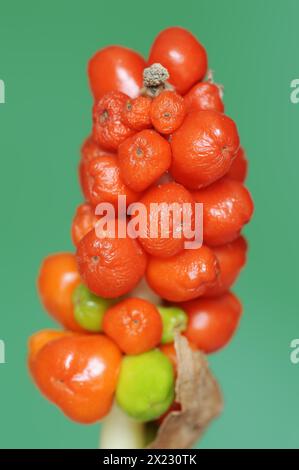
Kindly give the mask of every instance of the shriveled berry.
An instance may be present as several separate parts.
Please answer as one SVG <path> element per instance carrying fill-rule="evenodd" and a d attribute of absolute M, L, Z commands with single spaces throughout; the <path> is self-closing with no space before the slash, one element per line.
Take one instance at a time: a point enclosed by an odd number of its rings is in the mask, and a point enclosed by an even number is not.
<path fill-rule="evenodd" d="M 250 194 L 243 184 L 238 181 L 228 178 L 224 178 L 207 187 L 192 193 L 194 198 L 198 202 L 203 203 L 203 234 L 204 242 L 210 246 L 215 246 L 224 244 L 232 241 L 236 239 L 244 225 L 249 222 L 252 216 L 254 208 L 252 199 Z"/>
<path fill-rule="evenodd" d="M 126 125 L 133 129 L 138 131 L 152 127 L 151 119 L 150 118 L 151 98 L 144 96 L 139 96 L 139 97 L 127 101 L 124 108 L 123 115 L 123 120 Z"/>
<path fill-rule="evenodd" d="M 172 91 L 164 91 L 153 99 L 150 110 L 150 115 L 151 121 L 155 129 L 159 132 L 163 134 L 170 134 L 180 127 L 185 117 L 186 113 L 186 107 L 183 98 L 178 94 Z"/>
<path fill-rule="evenodd" d="M 194 201 L 190 192 L 181 185 L 173 182 L 169 182 L 149 189 L 140 200 L 146 211 L 146 219 L 145 230 L 139 238 L 140 243 L 146 252 L 154 256 L 166 258 L 177 254 L 183 250 L 186 239 L 184 229 L 188 224 L 192 229 L 194 217 Z"/>
<path fill-rule="evenodd" d="M 119 196 L 126 196 L 127 205 L 138 200 L 140 196 L 140 194 L 134 191 L 126 185 L 121 175 L 118 159 L 115 155 L 106 155 L 92 160 L 86 170 L 86 176 L 85 191 L 86 198 L 90 201 L 93 206 L 103 202 L 107 202 L 113 204 L 115 208 L 117 208 Z"/>
<path fill-rule="evenodd" d="M 181 302 L 193 299 L 203 294 L 209 286 L 213 286 L 216 281 L 219 270 L 217 259 L 212 250 L 205 246 L 200 247 L 202 248 L 185 250 L 177 255 L 166 259 L 151 257 L 149 260 L 146 275 L 148 283 L 155 292 L 164 299 L 175 302 Z"/>
<path fill-rule="evenodd" d="M 81 149 L 81 157 L 78 169 L 78 173 L 80 185 L 85 199 L 89 199 L 87 194 L 89 183 L 89 170 L 88 170 L 90 162 L 94 159 L 100 157 L 114 154 L 105 149 L 103 149 L 97 144 L 95 142 L 92 137 L 88 137 L 84 142 Z"/>
<path fill-rule="evenodd" d="M 134 191 L 143 191 L 160 178 L 163 173 L 171 166 L 171 151 L 170 144 L 161 136 L 153 130 L 143 130 L 124 141 L 119 147 L 118 159 L 121 171 L 121 176 L 126 184 Z"/>
<path fill-rule="evenodd" d="M 73 242 L 76 247 L 79 242 L 88 232 L 94 228 L 98 218 L 95 214 L 95 211 L 91 204 L 87 203 L 83 203 L 78 206 L 72 223 L 71 233 Z"/>
<path fill-rule="evenodd" d="M 134 130 L 124 123 L 123 118 L 123 109 L 129 97 L 123 93 L 116 91 L 112 91 L 107 93 L 97 102 L 95 104 L 93 108 L 93 138 L 97 144 L 109 150 L 116 150 L 121 142 L 134 133 Z"/>
<path fill-rule="evenodd" d="M 191 189 L 198 189 L 212 183 L 226 174 L 231 166 L 239 147 L 239 138 L 237 129 L 233 120 L 219 112 L 205 110 L 207 111 L 195 111 L 187 115 L 182 125 L 172 136 L 171 143 L 173 158 L 172 162 L 171 172 L 175 180 L 180 183 Z"/>
<path fill-rule="evenodd" d="M 77 260 L 80 274 L 84 282 L 91 291 L 97 295 L 106 298 L 115 298 L 120 296 L 126 294 L 134 288 L 142 278 L 146 268 L 146 257 L 141 247 L 137 241 L 127 236 L 123 238 L 118 236 L 119 225 L 125 225 L 121 228 L 126 230 L 125 223 L 127 222 L 119 220 L 117 225 L 115 234 L 108 233 L 103 233 L 98 238 L 95 230 L 90 231 L 80 242 L 77 249 Z"/>

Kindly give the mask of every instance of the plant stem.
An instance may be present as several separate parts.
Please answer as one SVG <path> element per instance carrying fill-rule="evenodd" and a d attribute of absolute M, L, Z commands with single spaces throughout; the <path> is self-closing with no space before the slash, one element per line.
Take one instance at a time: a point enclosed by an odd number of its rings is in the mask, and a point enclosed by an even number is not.
<path fill-rule="evenodd" d="M 121 411 L 119 407 L 115 404 L 109 414 L 102 423 L 99 446 L 100 449 L 140 449 L 145 447 L 146 439 L 145 425 L 143 423 L 137 422 L 128 417 L 125 413 Z"/>

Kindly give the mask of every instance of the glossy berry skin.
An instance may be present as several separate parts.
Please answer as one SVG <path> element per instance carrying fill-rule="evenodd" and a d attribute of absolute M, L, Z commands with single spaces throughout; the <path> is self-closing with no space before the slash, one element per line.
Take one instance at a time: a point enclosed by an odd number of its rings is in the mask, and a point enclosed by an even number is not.
<path fill-rule="evenodd" d="M 82 331 L 80 327 L 75 320 L 74 315 L 74 308 L 72 300 L 72 296 L 75 288 L 81 282 L 77 266 L 75 255 L 65 252 L 50 255 L 44 259 L 41 265 L 37 281 L 38 289 L 42 304 L 46 310 L 52 317 L 66 328 L 75 331 Z"/>
<path fill-rule="evenodd" d="M 119 147 L 118 160 L 121 171 L 121 176 L 128 187 L 137 192 L 143 191 L 160 178 L 160 176 L 171 166 L 171 151 L 170 144 L 159 134 L 153 130 L 143 130 L 125 140 Z"/>
<path fill-rule="evenodd" d="M 63 337 L 72 335 L 73 333 L 69 331 L 62 331 L 49 329 L 45 329 L 35 333 L 29 338 L 28 347 L 28 364 L 30 369 L 31 369 L 39 351 L 47 344 L 58 339 Z"/>
<path fill-rule="evenodd" d="M 80 241 L 88 232 L 94 228 L 98 218 L 95 214 L 94 208 L 88 203 L 83 203 L 78 206 L 72 223 L 71 233 L 73 242 L 76 247 Z"/>
<path fill-rule="evenodd" d="M 81 189 L 86 199 L 88 199 L 88 195 L 86 192 L 89 186 L 89 173 L 88 168 L 91 161 L 96 158 L 109 155 L 114 155 L 107 150 L 103 149 L 95 143 L 91 136 L 84 141 L 81 150 L 81 157 L 78 169 L 78 173 Z"/>
<path fill-rule="evenodd" d="M 190 32 L 180 27 L 170 27 L 159 33 L 152 46 L 149 57 L 148 64 L 159 63 L 166 67 L 170 76 L 169 81 L 175 88 L 178 93 L 184 94 L 198 81 L 203 79 L 207 70 L 207 55 L 204 48 Z"/>
<path fill-rule="evenodd" d="M 238 181 L 243 182 L 246 180 L 248 168 L 248 163 L 244 149 L 240 147 L 232 164 L 226 176 L 227 176 Z"/>
<path fill-rule="evenodd" d="M 124 238 L 119 238 L 117 234 L 118 228 L 117 226 L 115 235 L 107 233 L 98 238 L 95 229 L 88 233 L 80 242 L 77 249 L 77 259 L 79 270 L 83 281 L 92 292 L 97 295 L 106 298 L 115 298 L 128 293 L 136 286 L 141 279 L 145 271 L 147 260 L 143 251 L 137 241 L 127 236 Z M 119 225 L 124 222 L 119 221 Z"/>
<path fill-rule="evenodd" d="M 140 243 L 148 254 L 159 257 L 166 258 L 177 254 L 183 250 L 186 239 L 184 235 L 183 228 L 181 221 L 176 219 L 171 210 L 163 216 L 163 208 L 162 204 L 166 204 L 166 209 L 171 209 L 171 205 L 175 203 L 180 212 L 181 220 L 187 220 L 183 218 L 184 207 L 190 209 L 190 218 L 192 222 L 194 214 L 194 201 L 189 191 L 184 188 L 183 186 L 173 182 L 159 185 L 148 190 L 140 200 L 146 210 L 146 230 L 139 238 Z M 151 227 L 157 226 L 157 233 L 151 234 Z M 184 206 L 184 204 L 189 204 L 189 206 Z M 151 205 L 156 204 L 156 206 Z"/>
<path fill-rule="evenodd" d="M 196 111 L 187 115 L 181 127 L 172 135 L 171 144 L 173 156 L 173 163 L 171 169 L 172 175 L 176 181 L 191 189 L 197 189 L 209 185 L 223 176 L 227 173 L 235 157 L 239 147 L 239 138 L 237 129 L 233 120 L 226 116 L 216 111 Z"/>
<path fill-rule="evenodd" d="M 233 293 L 228 293 L 214 299 L 197 299 L 193 301 L 184 303 L 182 307 L 188 315 L 189 319 L 187 330 L 185 334 L 188 339 L 198 347 L 202 351 L 206 353 L 212 353 L 222 348 L 228 343 L 235 331 L 238 325 L 242 311 L 241 303 Z"/>
<path fill-rule="evenodd" d="M 146 64 L 141 55 L 130 49 L 120 46 L 110 46 L 98 51 L 91 59 L 88 65 L 88 73 L 91 90 L 94 97 L 95 101 L 99 100 L 105 93 L 115 90 L 123 92 L 132 98 L 138 97 L 143 81 L 142 74 Z"/>
<path fill-rule="evenodd" d="M 105 156 L 94 158 L 85 169 L 85 174 L 84 193 L 87 200 L 95 207 L 100 203 L 107 202 L 112 204 L 117 209 L 119 196 L 126 196 L 126 201 L 127 205 L 138 200 L 140 196 L 140 194 L 128 187 L 125 183 L 122 177 L 118 159 L 116 155 L 105 155 Z"/>
<path fill-rule="evenodd" d="M 209 82 L 199 82 L 191 88 L 191 89 L 184 97 L 185 105 L 188 112 L 206 110 L 219 111 L 217 112 L 224 113 L 224 105 L 222 99 L 222 93 L 221 89 L 217 84 Z"/>
<path fill-rule="evenodd" d="M 128 100 L 127 101 L 123 111 L 123 122 L 131 128 L 137 131 L 140 131 L 152 127 L 150 116 L 150 111 L 152 100 L 150 97 L 144 96 L 138 96 L 137 98 Z"/>
<path fill-rule="evenodd" d="M 242 183 L 228 178 L 224 178 L 209 186 L 201 190 L 193 192 L 193 196 L 196 201 L 203 203 L 203 234 L 204 242 L 210 246 L 215 246 L 224 244 L 232 241 L 236 239 L 244 225 L 248 223 L 252 216 L 254 208 L 251 196 L 249 192 Z"/>
<path fill-rule="evenodd" d="M 110 339 L 100 335 L 75 335 L 58 339 L 47 344 L 39 351 L 31 368 L 33 379 L 40 390 L 49 400 L 55 404 L 71 419 L 77 422 L 86 424 L 93 423 L 101 419 L 110 411 L 117 382 L 121 361 L 121 353 L 117 347 Z"/>
<path fill-rule="evenodd" d="M 100 146 L 108 150 L 113 151 L 117 150 L 118 147 L 121 142 L 134 133 L 132 129 L 123 122 L 123 110 L 129 97 L 123 93 L 116 91 L 112 91 L 107 93 L 98 101 L 94 104 L 93 111 L 93 130 L 92 132 L 94 141 Z"/>
<path fill-rule="evenodd" d="M 154 98 L 151 105 L 150 111 L 150 115 L 151 121 L 154 127 L 159 133 L 167 135 L 172 133 L 181 126 L 186 114 L 186 107 L 183 98 L 178 94 L 172 91 L 164 91 Z"/>
<path fill-rule="evenodd" d="M 145 300 L 137 298 L 128 298 L 116 304 L 108 309 L 103 320 L 103 328 L 106 335 L 112 339 L 125 354 L 140 354 L 154 348 L 160 343 L 162 336 L 162 320 L 158 310 L 153 304 Z"/>
<path fill-rule="evenodd" d="M 213 249 L 218 261 L 220 270 L 216 285 L 213 287 L 207 289 L 204 295 L 206 297 L 212 297 L 221 295 L 228 291 L 237 279 L 241 270 L 244 266 L 246 262 L 247 247 L 247 243 L 244 237 L 241 236 L 232 242 L 216 247 Z"/>
<path fill-rule="evenodd" d="M 73 295 L 74 309 L 74 314 L 77 322 L 85 331 L 94 332 L 98 332 L 102 331 L 103 318 L 108 308 L 112 305 L 113 301 L 109 299 L 105 299 L 94 294 L 83 284 L 79 284 L 76 288 Z"/>
<path fill-rule="evenodd" d="M 213 252 L 206 245 L 198 249 L 191 249 L 185 250 L 177 255 L 166 259 L 150 257 L 146 274 L 148 284 L 159 296 L 169 301 L 180 302 L 193 299 L 203 294 L 207 288 L 214 284 L 217 278 L 219 269 L 217 260 Z"/>

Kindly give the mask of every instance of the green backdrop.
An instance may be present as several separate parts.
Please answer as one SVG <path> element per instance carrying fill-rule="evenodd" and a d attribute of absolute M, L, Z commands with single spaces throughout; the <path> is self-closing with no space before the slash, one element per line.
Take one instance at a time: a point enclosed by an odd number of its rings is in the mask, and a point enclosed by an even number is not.
<path fill-rule="evenodd" d="M 298 447 L 299 398 L 299 367 L 290 363 L 290 341 L 299 336 L 298 281 L 298 199 L 299 143 L 298 130 L 299 106 L 290 103 L 290 81 L 299 77 L 298 50 L 297 52 L 299 1 L 235 0 L 154 1 L 150 3 L 90 0 L 79 2 L 55 0 L 48 2 L 28 0 L 24 2 L 0 1 L 0 78 L 6 83 L 6 104 L 0 105 L 1 275 L 0 334 L 6 345 L 6 364 L 0 364 L 0 447 L 94 448 L 98 444 L 98 425 L 87 427 L 70 423 L 57 409 L 42 398 L 30 381 L 26 368 L 26 341 L 31 332 L 54 324 L 40 307 L 35 288 L 35 278 L 42 256 L 52 252 L 72 249 L 69 228 L 74 209 L 81 199 L 76 177 L 79 145 L 89 132 L 91 100 L 85 72 L 87 60 L 95 50 L 111 43 L 123 44 L 147 54 L 152 40 L 158 31 L 170 25 L 180 25 L 190 29 L 205 45 L 217 81 L 224 84 L 227 113 L 237 120 L 242 140 L 250 160 L 249 186 L 256 204 L 255 216 L 247 232 L 250 243 L 249 263 L 236 288 L 246 307 L 239 332 L 228 348 L 210 358 L 213 369 L 221 383 L 225 398 L 225 409 L 222 417 L 209 429 L 201 444 L 205 448 L 250 447 Z"/>

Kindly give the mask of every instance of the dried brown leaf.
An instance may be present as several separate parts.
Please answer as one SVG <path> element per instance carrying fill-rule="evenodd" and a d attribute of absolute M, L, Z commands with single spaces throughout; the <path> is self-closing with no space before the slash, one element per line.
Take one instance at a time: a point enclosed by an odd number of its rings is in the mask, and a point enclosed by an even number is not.
<path fill-rule="evenodd" d="M 198 351 L 193 351 L 189 346 L 187 339 L 181 335 L 177 335 L 175 339 L 175 346 L 177 354 L 178 366 L 178 375 L 176 383 L 176 401 L 181 404 L 181 411 L 175 411 L 170 413 L 159 428 L 154 441 L 147 447 L 153 449 L 178 449 L 191 448 L 202 435 L 212 420 L 220 414 L 223 404 L 222 395 L 218 384 L 211 372 L 204 354 Z"/>

